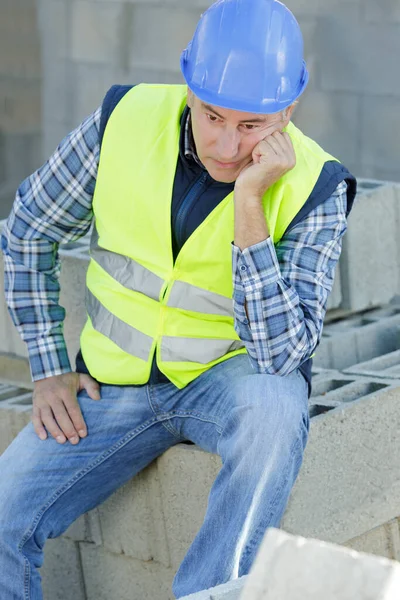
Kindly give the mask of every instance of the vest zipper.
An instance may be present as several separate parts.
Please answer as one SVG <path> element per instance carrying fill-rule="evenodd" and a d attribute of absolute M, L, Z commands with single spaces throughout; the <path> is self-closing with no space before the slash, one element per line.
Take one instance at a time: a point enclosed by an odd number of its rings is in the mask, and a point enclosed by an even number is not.
<path fill-rule="evenodd" d="M 175 238 L 179 246 L 182 247 L 182 238 L 183 230 L 188 209 L 192 203 L 195 198 L 199 195 L 199 192 L 207 180 L 209 176 L 207 172 L 203 172 L 197 179 L 193 184 L 186 196 L 183 200 L 179 209 L 175 221 Z"/>

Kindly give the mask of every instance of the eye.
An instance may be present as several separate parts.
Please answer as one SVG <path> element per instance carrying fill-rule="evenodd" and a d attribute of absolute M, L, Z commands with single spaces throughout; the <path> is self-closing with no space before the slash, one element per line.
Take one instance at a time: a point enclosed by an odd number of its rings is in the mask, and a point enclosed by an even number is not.
<path fill-rule="evenodd" d="M 209 114 L 207 113 L 206 115 L 209 121 L 214 122 L 216 122 L 218 120 L 216 116 L 211 114 Z"/>
<path fill-rule="evenodd" d="M 243 128 L 244 126 L 245 130 L 250 131 L 256 128 L 257 126 L 253 124 L 243 124 Z"/>

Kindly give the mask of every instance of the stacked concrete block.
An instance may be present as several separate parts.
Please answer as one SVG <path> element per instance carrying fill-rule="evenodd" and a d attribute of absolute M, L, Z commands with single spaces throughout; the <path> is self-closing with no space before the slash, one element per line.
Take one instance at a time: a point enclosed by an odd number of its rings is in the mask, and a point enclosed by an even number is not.
<path fill-rule="evenodd" d="M 44 600 L 87 600 L 87 598 L 81 563 L 80 549 L 78 543 L 65 538 L 49 539 L 45 546 L 45 554 L 43 567 L 40 570 L 42 581 Z"/>
<path fill-rule="evenodd" d="M 344 543 L 397 517 L 400 488 L 399 470 L 400 442 L 397 431 L 400 424 L 399 400 L 400 396 L 399 382 L 392 386 L 390 382 L 381 380 L 375 383 L 375 392 L 370 387 L 374 382 L 359 380 L 360 389 L 365 386 L 365 396 L 357 397 L 353 384 L 348 385 L 350 393 L 345 402 L 323 414 L 317 416 L 311 420 L 310 438 L 304 457 L 304 462 L 281 525 L 287 531 L 338 543 Z M 341 389 L 324 394 L 325 403 L 338 398 Z M 311 497 L 313 505 L 311 510 L 310 503 Z"/>
<path fill-rule="evenodd" d="M 98 545 L 103 544 L 99 513 L 98 509 L 94 509 L 84 514 L 74 522 L 70 526 L 63 535 L 66 539 L 69 539 L 75 542 L 86 542 Z"/>
<path fill-rule="evenodd" d="M 154 561 L 142 561 L 128 557 L 126 555 L 109 552 L 102 548 L 83 542 L 79 544 L 80 548 L 86 593 L 86 600 L 130 600 L 138 598 L 145 600 L 153 600 L 157 599 L 168 600 L 174 599 L 171 589 L 174 574 L 172 570 Z"/>
<path fill-rule="evenodd" d="M 400 349 L 400 316 L 398 308 L 393 307 L 388 310 L 388 317 L 374 318 L 373 314 L 367 313 L 363 315 L 346 319 L 333 323 L 328 324 L 324 326 L 320 343 L 316 350 L 314 360 L 315 366 L 330 369 L 342 370 L 359 363 Z"/>
<path fill-rule="evenodd" d="M 20 431 L 30 422 L 32 405 L 32 391 L 22 387 L 17 387 L 4 383 L 0 385 L 0 455 L 6 449 Z"/>
<path fill-rule="evenodd" d="M 365 182 L 363 187 L 362 183 L 351 214 L 350 213 L 348 230 L 343 241 L 342 255 L 340 261 L 340 271 L 342 294 L 342 308 L 358 311 L 386 303 L 399 293 L 400 285 L 400 245 L 398 233 L 400 221 L 400 186 L 383 182 L 371 183 Z"/>
<path fill-rule="evenodd" d="M 161 493 L 160 470 L 156 462 L 135 477 L 130 482 L 118 490 L 112 497 L 99 507 L 99 513 L 103 543 L 105 549 L 116 554 L 123 554 L 129 557 L 146 562 L 156 561 L 166 567 L 170 566 L 171 562 L 164 518 L 165 517 Z M 124 521 L 119 518 L 121 514 L 125 515 Z"/>
<path fill-rule="evenodd" d="M 6 217 L 10 210 L 18 183 L 41 164 L 41 79 L 42 73 L 40 55 L 40 39 L 36 24 L 36 0 L 3 0 L 1 9 L 0 30 L 0 219 Z"/>
<path fill-rule="evenodd" d="M 161 485 L 161 490 L 167 538 L 172 568 L 177 570 L 195 536 L 203 523 L 206 512 L 209 491 L 221 467 L 221 459 L 217 456 L 203 452 L 197 446 L 181 444 L 172 448 L 165 454 L 158 459 L 158 469 Z"/>
<path fill-rule="evenodd" d="M 67 252 L 61 252 L 61 266 L 60 285 L 61 289 L 60 298 L 60 305 L 64 307 L 66 311 L 66 317 L 64 323 L 64 335 L 71 364 L 74 369 L 75 363 L 75 357 L 80 345 L 80 334 L 86 320 L 85 301 L 85 290 L 86 272 L 89 261 L 89 257 L 84 244 L 78 245 L 78 247 Z"/>

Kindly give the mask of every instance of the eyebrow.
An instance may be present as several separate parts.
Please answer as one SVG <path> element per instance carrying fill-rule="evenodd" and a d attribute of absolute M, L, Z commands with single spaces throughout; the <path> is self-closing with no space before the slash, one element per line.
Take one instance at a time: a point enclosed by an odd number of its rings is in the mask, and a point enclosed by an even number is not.
<path fill-rule="evenodd" d="M 265 123 L 265 118 L 261 117 L 257 117 L 259 118 L 246 119 L 239 122 L 240 124 L 243 123 Z M 206 110 L 213 113 L 214 114 L 220 118 L 223 119 L 225 118 L 216 111 L 209 105 L 204 103 L 202 103 L 202 107 Z"/>

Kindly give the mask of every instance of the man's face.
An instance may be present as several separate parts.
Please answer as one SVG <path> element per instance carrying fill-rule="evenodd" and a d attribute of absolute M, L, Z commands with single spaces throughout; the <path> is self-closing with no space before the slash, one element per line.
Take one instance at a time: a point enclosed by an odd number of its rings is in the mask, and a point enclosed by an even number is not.
<path fill-rule="evenodd" d="M 243 168 L 252 161 L 252 151 L 261 140 L 277 131 L 281 131 L 288 125 L 294 106 L 287 107 L 285 119 L 283 113 L 278 113 L 270 115 L 261 115 L 226 109 L 204 103 L 188 89 L 188 104 L 191 109 L 191 119 L 193 135 L 198 156 L 212 178 L 217 181 L 227 183 L 235 181 Z"/>

